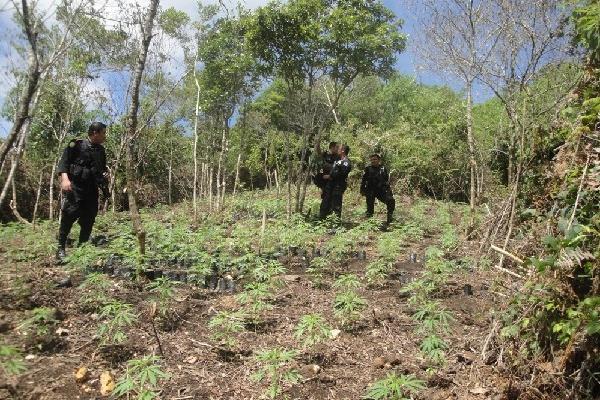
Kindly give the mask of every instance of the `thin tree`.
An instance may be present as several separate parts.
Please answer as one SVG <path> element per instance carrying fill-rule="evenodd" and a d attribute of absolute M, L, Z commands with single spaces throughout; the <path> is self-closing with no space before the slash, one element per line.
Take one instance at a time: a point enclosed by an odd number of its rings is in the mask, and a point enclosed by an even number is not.
<path fill-rule="evenodd" d="M 38 52 L 38 36 L 39 22 L 34 15 L 27 0 L 22 0 L 20 8 L 15 2 L 13 2 L 19 22 L 20 22 L 27 41 L 27 53 L 28 67 L 23 86 L 18 101 L 14 121 L 5 141 L 0 146 L 0 166 L 3 166 L 9 151 L 11 149 L 26 121 L 30 116 L 30 108 L 31 102 L 38 87 L 39 79 L 41 74 L 40 63 Z"/>
<path fill-rule="evenodd" d="M 499 30 L 493 23 L 493 16 L 491 12 L 491 0 L 425 0 L 414 3 L 418 18 L 423 28 L 417 47 L 422 59 L 427 61 L 429 68 L 445 73 L 450 73 L 462 82 L 466 95 L 466 107 L 465 116 L 470 172 L 469 201 L 472 212 L 476 204 L 477 184 L 477 175 L 476 144 L 473 131 L 473 88 L 475 83 L 481 76 L 483 68 L 489 61 L 495 49 L 499 39 Z"/>
<path fill-rule="evenodd" d="M 126 133 L 127 140 L 126 147 L 126 173 L 128 198 L 131 218 L 134 230 L 138 240 L 140 254 L 145 254 L 145 245 L 146 233 L 142 222 L 137 203 L 136 194 L 137 181 L 135 169 L 134 150 L 137 138 L 139 134 L 138 127 L 138 115 L 140 90 L 141 82 L 147 58 L 149 46 L 152 39 L 152 34 L 153 26 L 159 4 L 159 0 L 151 0 L 147 14 L 143 22 L 140 26 L 141 30 L 141 40 L 131 90 L 131 100 L 129 110 L 126 119 Z"/>

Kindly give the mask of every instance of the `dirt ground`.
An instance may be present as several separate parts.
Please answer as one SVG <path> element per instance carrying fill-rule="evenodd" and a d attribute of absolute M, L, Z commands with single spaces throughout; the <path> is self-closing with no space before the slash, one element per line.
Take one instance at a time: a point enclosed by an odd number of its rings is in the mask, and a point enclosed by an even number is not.
<path fill-rule="evenodd" d="M 426 248 L 438 239 L 432 236 L 409 244 L 397 261 L 385 284 L 380 287 L 363 286 L 359 291 L 369 304 L 358 322 L 335 338 L 299 354 L 293 366 L 301 372 L 318 364 L 319 372 L 304 373 L 299 383 L 285 386 L 285 395 L 292 399 L 361 399 L 369 385 L 393 371 L 399 374 L 413 374 L 426 382 L 426 389 L 414 396 L 418 399 L 517 399 L 518 394 L 491 357 L 482 358 L 482 351 L 492 327 L 494 306 L 502 300 L 502 293 L 492 289 L 492 282 L 509 279 L 468 265 L 458 268 L 444 286 L 433 294 L 453 315 L 449 334 L 443 334 L 449 345 L 446 355 L 446 364 L 432 372 L 418 350 L 420 342 L 407 296 L 399 291 L 406 283 L 419 276 L 423 268 L 422 259 Z M 99 376 L 108 370 L 116 380 L 123 373 L 125 360 L 159 352 L 142 284 L 127 278 L 111 276 L 111 295 L 135 306 L 140 316 L 123 345 L 100 347 L 95 336 L 99 316 L 84 310 L 79 301 L 79 288 L 84 276 L 67 272 L 63 267 L 54 265 L 52 256 L 28 264 L 26 276 L 27 293 L 16 293 L 8 252 L 0 253 L 6 276 L 0 283 L 0 338 L 23 349 L 28 369 L 18 377 L 8 377 L 0 394 L 1 399 L 53 400 L 101 398 Z M 178 284 L 171 308 L 173 319 L 168 327 L 158 326 L 157 330 L 164 357 L 161 365 L 170 377 L 162 386 L 160 399 L 259 399 L 266 385 L 250 378 L 259 366 L 254 356 L 258 350 L 271 347 L 300 348 L 292 333 L 300 317 L 310 313 L 320 313 L 338 329 L 333 312 L 333 276 L 328 276 L 323 287 L 316 287 L 309 279 L 302 256 L 282 255 L 279 260 L 288 268 L 283 278 L 285 286 L 277 292 L 274 307 L 259 326 L 249 327 L 238 335 L 239 351 L 229 352 L 212 340 L 206 322 L 219 311 L 236 308 L 235 293 L 224 293 L 186 283 Z M 40 306 L 58 309 L 59 322 L 49 343 L 32 345 L 30 336 L 23 333 L 19 326 L 29 310 Z M 375 242 L 376 234 L 359 250 L 366 250 L 366 259 L 351 257 L 335 268 L 337 273 L 353 272 L 362 277 L 367 264 L 376 257 Z M 78 384 L 74 374 L 82 366 L 89 369 L 89 378 Z M 467 243 L 454 251 L 454 255 L 472 251 Z M 411 253 L 417 254 L 417 260 L 410 260 Z"/>

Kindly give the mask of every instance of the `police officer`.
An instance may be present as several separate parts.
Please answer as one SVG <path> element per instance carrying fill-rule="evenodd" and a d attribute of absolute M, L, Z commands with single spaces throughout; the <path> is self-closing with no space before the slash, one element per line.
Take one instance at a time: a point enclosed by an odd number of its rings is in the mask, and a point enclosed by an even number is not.
<path fill-rule="evenodd" d="M 63 193 L 62 216 L 59 232 L 57 256 L 58 261 L 62 261 L 65 256 L 66 241 L 74 222 L 78 221 L 80 227 L 79 244 L 89 241 L 92 229 L 98 210 L 98 188 L 102 188 L 104 196 L 108 197 L 107 182 L 108 171 L 107 171 L 105 150 L 102 144 L 106 139 L 106 125 L 100 122 L 94 122 L 88 128 L 88 138 L 71 140 L 64 151 L 60 160 L 57 171 L 60 177 L 60 185 Z"/>
<path fill-rule="evenodd" d="M 313 177 L 313 181 L 318 188 L 322 189 L 321 198 L 323 198 L 324 189 L 327 182 L 323 177 L 330 174 L 334 163 L 339 159 L 338 150 L 338 143 L 334 141 L 329 143 L 329 151 L 323 154 L 322 155 L 322 162 L 321 169 Z M 316 152 L 321 156 L 321 151 L 318 143 L 316 147 Z"/>
<path fill-rule="evenodd" d="M 338 218 L 341 218 L 343 195 L 347 187 L 347 178 L 352 166 L 347 156 L 350 150 L 348 145 L 343 144 L 338 147 L 339 159 L 334 163 L 330 173 L 323 176 L 326 183 L 324 187 L 320 211 L 320 218 L 325 219 L 332 211 L 336 214 Z"/>
<path fill-rule="evenodd" d="M 374 213 L 375 198 L 387 205 L 387 223 L 390 224 L 393 219 L 393 214 L 395 207 L 395 200 L 389 184 L 389 174 L 387 170 L 381 163 L 381 158 L 379 154 L 371 154 L 370 159 L 371 165 L 365 168 L 361 183 L 360 193 L 366 197 L 367 211 L 366 213 L 367 217 L 372 217 Z"/>

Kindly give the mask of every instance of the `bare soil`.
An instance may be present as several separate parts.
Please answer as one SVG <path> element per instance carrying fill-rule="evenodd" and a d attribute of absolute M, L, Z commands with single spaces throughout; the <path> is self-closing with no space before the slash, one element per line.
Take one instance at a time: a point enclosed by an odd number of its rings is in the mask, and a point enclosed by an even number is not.
<path fill-rule="evenodd" d="M 413 312 L 400 288 L 419 275 L 423 268 L 421 258 L 432 237 L 417 243 L 412 243 L 394 267 L 394 271 L 382 287 L 364 287 L 359 293 L 368 300 L 368 308 L 358 322 L 335 338 L 299 355 L 295 367 L 300 370 L 313 363 L 322 367 L 318 374 L 304 377 L 300 383 L 286 387 L 285 394 L 293 399 L 361 399 L 369 385 L 392 371 L 404 374 L 413 374 L 427 382 L 427 389 L 416 395 L 417 399 L 517 399 L 519 394 L 518 386 L 506 379 L 490 357 L 482 358 L 482 349 L 492 326 L 491 310 L 501 299 L 490 288 L 490 272 L 473 269 L 468 265 L 454 273 L 450 281 L 434 295 L 454 315 L 450 335 L 441 334 L 449 343 L 446 365 L 433 372 L 427 370 L 428 365 L 419 352 L 420 337 L 415 333 L 415 322 L 411 317 Z M 143 285 L 128 278 L 112 277 L 111 295 L 135 306 L 141 317 L 130 332 L 127 342 L 120 346 L 100 347 L 96 338 L 98 315 L 91 313 L 79 304 L 79 286 L 84 276 L 70 275 L 70 284 L 63 282 L 69 274 L 49 257 L 16 272 L 25 278 L 29 292 L 18 295 L 8 267 L 0 286 L 0 339 L 18 344 L 27 356 L 28 370 L 17 378 L 8 378 L 4 389 L 0 389 L 0 398 L 32 400 L 100 399 L 99 375 L 108 370 L 116 380 L 122 374 L 126 360 L 159 351 L 154 337 Z M 332 277 L 328 277 L 324 288 L 317 288 L 308 278 L 302 257 L 282 257 L 287 269 L 286 286 L 277 293 L 274 308 L 259 326 L 251 326 L 238 336 L 239 351 L 228 351 L 210 338 L 207 322 L 217 311 L 236 309 L 235 293 L 221 293 L 184 283 L 177 286 L 170 321 L 157 329 L 164 354 L 163 368 L 171 375 L 162 388 L 160 398 L 173 400 L 196 399 L 259 399 L 265 385 L 250 379 L 259 366 L 253 357 L 259 349 L 274 347 L 301 348 L 292 335 L 301 315 L 319 312 L 334 324 Z M 27 310 L 40 306 L 54 307 L 63 317 L 54 328 L 49 342 L 35 343 L 19 329 L 19 323 L 25 318 Z M 367 264 L 374 256 L 373 242 L 363 248 L 367 255 L 366 260 L 352 258 L 337 268 L 337 273 L 352 272 L 362 275 Z M 85 382 L 77 383 L 73 373 L 83 365 L 90 370 L 90 378 Z M 409 261 L 411 251 L 418 255 L 417 263 Z M 468 247 L 456 251 L 468 253 Z M 0 254 L 7 261 L 7 254 Z"/>

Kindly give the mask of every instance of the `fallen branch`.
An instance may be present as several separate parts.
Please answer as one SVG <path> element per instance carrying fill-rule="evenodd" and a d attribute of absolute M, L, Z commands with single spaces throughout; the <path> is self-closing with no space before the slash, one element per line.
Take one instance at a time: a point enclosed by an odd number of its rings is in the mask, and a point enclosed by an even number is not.
<path fill-rule="evenodd" d="M 494 265 L 493 267 L 498 270 L 503 272 L 520 279 L 524 279 L 525 278 L 521 275 L 498 265 Z"/>
<path fill-rule="evenodd" d="M 486 353 L 492 338 L 495 334 L 499 326 L 499 325 L 498 321 L 494 320 L 492 327 L 486 339 L 482 348 L 481 355 L 481 356 L 484 361 L 486 357 Z"/>
<path fill-rule="evenodd" d="M 574 204 L 572 213 L 570 218 L 568 224 L 566 231 L 568 232 L 570 229 L 574 221 L 577 209 L 581 198 L 581 194 L 585 180 L 590 161 L 590 155 L 588 154 L 585 166 L 582 175 L 575 202 Z"/>
<path fill-rule="evenodd" d="M 525 263 L 524 262 L 523 260 L 511 253 L 510 253 L 504 249 L 501 248 L 492 244 L 491 247 L 491 249 L 496 251 L 512 259 L 518 263 L 521 264 Z"/>

